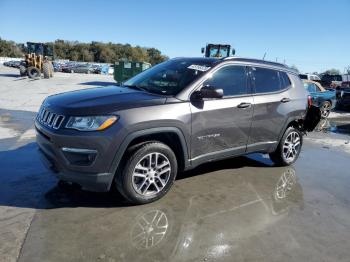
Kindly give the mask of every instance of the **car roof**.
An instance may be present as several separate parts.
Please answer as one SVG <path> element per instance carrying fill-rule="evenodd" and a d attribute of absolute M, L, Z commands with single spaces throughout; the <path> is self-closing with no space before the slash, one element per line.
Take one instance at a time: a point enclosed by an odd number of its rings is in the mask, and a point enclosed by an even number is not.
<path fill-rule="evenodd" d="M 211 58 L 205 57 L 183 57 L 173 58 L 175 59 L 179 59 L 187 61 L 200 62 L 204 63 L 207 62 L 210 64 L 218 64 L 223 62 L 230 61 L 246 63 L 250 64 L 268 66 L 273 67 L 277 69 L 291 72 L 295 74 L 299 74 L 297 71 L 291 68 L 286 65 L 281 63 L 264 60 L 250 58 L 246 58 L 234 56 L 230 57 L 219 58 L 209 57 Z"/>

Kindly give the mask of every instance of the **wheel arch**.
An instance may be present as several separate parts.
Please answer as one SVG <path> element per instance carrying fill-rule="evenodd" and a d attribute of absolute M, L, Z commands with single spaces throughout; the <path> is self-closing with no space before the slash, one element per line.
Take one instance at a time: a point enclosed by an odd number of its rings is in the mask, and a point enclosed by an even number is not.
<path fill-rule="evenodd" d="M 136 131 L 129 134 L 127 136 L 119 147 L 114 157 L 110 170 L 110 172 L 116 175 L 117 172 L 123 159 L 126 155 L 128 148 L 133 146 L 137 146 L 147 142 L 154 141 L 158 141 L 164 143 L 170 147 L 174 152 L 178 160 L 179 170 L 185 170 L 189 165 L 189 149 L 185 139 L 184 135 L 180 129 L 175 127 L 156 127 L 158 128 L 153 128 Z"/>
<path fill-rule="evenodd" d="M 296 128 L 302 132 L 304 134 L 303 127 L 304 120 L 300 118 L 294 117 L 291 118 L 289 118 L 285 123 L 278 137 L 278 143 L 270 150 L 274 151 L 276 149 L 280 142 L 284 134 L 288 128 L 292 126 Z"/>

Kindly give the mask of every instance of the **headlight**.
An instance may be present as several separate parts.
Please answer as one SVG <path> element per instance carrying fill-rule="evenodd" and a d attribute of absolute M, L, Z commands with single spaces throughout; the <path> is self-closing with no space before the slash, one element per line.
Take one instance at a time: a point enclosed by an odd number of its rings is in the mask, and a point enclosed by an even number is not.
<path fill-rule="evenodd" d="M 117 121 L 118 117 L 116 116 L 85 116 L 83 117 L 70 117 L 68 123 L 66 124 L 66 128 L 75 129 L 81 131 L 98 131 L 103 130 L 107 128 Z"/>

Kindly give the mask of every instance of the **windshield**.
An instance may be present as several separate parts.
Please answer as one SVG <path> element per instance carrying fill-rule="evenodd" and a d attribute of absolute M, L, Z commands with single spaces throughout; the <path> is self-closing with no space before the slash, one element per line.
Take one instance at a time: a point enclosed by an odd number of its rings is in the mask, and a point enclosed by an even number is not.
<path fill-rule="evenodd" d="M 308 79 L 307 75 L 303 74 L 299 74 L 299 77 L 302 79 Z"/>
<path fill-rule="evenodd" d="M 140 89 L 153 93 L 165 95 L 176 95 L 187 86 L 212 67 L 213 62 L 209 60 L 200 59 L 173 59 L 162 63 L 155 66 L 137 75 L 124 83 L 124 86 L 134 87 Z"/>
<path fill-rule="evenodd" d="M 209 57 L 226 57 L 230 54 L 227 53 L 229 52 L 227 47 L 222 47 L 222 46 L 220 47 L 212 47 L 210 48 L 210 52 Z"/>

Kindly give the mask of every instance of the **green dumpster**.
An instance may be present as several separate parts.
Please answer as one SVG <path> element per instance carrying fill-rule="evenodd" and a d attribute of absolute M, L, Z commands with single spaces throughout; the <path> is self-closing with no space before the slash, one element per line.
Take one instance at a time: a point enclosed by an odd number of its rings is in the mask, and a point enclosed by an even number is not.
<path fill-rule="evenodd" d="M 116 61 L 114 65 L 114 78 L 117 83 L 122 83 L 134 76 L 147 69 L 151 67 L 151 64 L 146 62 L 142 62 L 124 61 Z"/>

